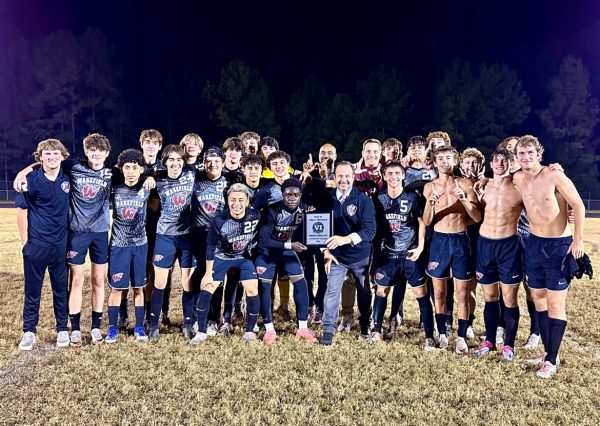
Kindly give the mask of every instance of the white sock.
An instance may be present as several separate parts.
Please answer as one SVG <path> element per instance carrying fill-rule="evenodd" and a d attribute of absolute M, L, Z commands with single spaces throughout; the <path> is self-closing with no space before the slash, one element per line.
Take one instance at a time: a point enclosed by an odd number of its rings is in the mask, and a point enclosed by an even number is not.
<path fill-rule="evenodd" d="M 304 329 L 308 328 L 307 326 L 307 322 L 306 320 L 304 321 L 299 320 L 298 322 L 299 324 L 299 329 Z"/>
<path fill-rule="evenodd" d="M 270 331 L 274 331 L 274 327 L 272 322 L 270 323 L 265 323 L 265 325 L 264 323 L 265 329 L 267 332 Z"/>

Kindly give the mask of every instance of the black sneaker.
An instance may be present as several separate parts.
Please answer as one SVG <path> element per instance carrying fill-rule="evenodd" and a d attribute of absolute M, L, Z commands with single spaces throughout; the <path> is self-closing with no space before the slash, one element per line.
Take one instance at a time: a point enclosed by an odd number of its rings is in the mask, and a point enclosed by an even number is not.
<path fill-rule="evenodd" d="M 323 333 L 323 334 L 319 342 L 320 345 L 328 346 L 332 346 L 333 340 L 333 333 Z"/>

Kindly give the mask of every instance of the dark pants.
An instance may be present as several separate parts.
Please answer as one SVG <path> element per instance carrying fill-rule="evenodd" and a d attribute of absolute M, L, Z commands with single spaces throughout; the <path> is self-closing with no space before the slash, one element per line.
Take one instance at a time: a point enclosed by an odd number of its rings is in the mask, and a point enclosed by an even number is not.
<path fill-rule="evenodd" d="M 44 275 L 47 268 L 49 273 L 53 295 L 53 305 L 57 331 L 67 331 L 67 309 L 68 305 L 67 286 L 66 241 L 64 245 L 49 247 L 38 246 L 28 242 L 23 249 L 24 276 L 25 282 L 24 290 L 23 327 L 24 332 L 35 332 L 39 321 L 39 312 Z"/>
<path fill-rule="evenodd" d="M 327 275 L 324 266 L 324 256 L 319 249 L 310 248 L 299 256 L 303 265 L 305 278 L 307 282 L 309 297 L 309 306 L 316 306 L 323 313 L 323 303 L 325 292 L 327 285 Z M 315 266 L 318 272 L 317 289 L 315 294 L 314 290 L 314 278 Z"/>

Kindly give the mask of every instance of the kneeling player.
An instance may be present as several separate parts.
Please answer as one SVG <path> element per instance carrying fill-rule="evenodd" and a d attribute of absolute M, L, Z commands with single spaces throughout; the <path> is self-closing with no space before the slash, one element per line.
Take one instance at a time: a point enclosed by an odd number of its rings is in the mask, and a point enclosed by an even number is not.
<path fill-rule="evenodd" d="M 419 304 L 425 333 L 425 350 L 433 350 L 435 346 L 433 338 L 433 313 L 431 303 L 427 294 L 426 278 L 423 265 L 418 261 L 424 247 L 425 237 L 425 226 L 422 219 L 423 208 L 421 204 L 419 195 L 413 191 L 404 191 L 402 185 L 404 170 L 399 163 L 390 163 L 384 167 L 384 178 L 388 187 L 375 196 L 373 200 L 375 205 L 378 230 L 375 246 L 381 250 L 375 275 L 375 280 L 377 287 L 374 305 L 374 326 L 375 330 L 370 337 L 370 342 L 374 343 L 382 340 L 382 324 L 387 302 L 387 296 L 392 286 L 408 281 Z"/>
<path fill-rule="evenodd" d="M 249 203 L 249 195 L 247 187 L 240 183 L 235 183 L 227 190 L 227 200 L 228 208 L 216 217 L 209 228 L 206 257 L 206 270 L 200 284 L 201 288 L 196 307 L 199 330 L 190 343 L 196 345 L 200 344 L 206 340 L 207 320 L 212 296 L 215 291 L 222 283 L 229 269 L 235 268 L 240 270 L 240 280 L 246 292 L 247 317 L 246 332 L 242 338 L 249 343 L 258 339 L 253 331 L 259 312 L 258 281 L 254 263 L 251 259 L 249 253 L 256 235 L 256 230 L 260 217 L 258 212 L 248 207 Z"/>
<path fill-rule="evenodd" d="M 297 254 L 307 249 L 305 245 L 297 241 L 292 242 L 292 238 L 302 222 L 302 210 L 300 206 L 301 192 L 301 182 L 293 177 L 284 181 L 281 187 L 283 200 L 270 207 L 266 212 L 260 231 L 260 242 L 259 246 L 260 254 L 256 261 L 256 268 L 260 281 L 260 305 L 266 331 L 262 341 L 267 344 L 273 343 L 277 336 L 272 323 L 271 298 L 271 284 L 278 268 L 286 271 L 294 287 L 294 298 L 299 326 L 296 336 L 314 343 L 317 340 L 307 326 L 308 312 L 308 289 L 301 263 Z"/>
<path fill-rule="evenodd" d="M 148 338 L 143 327 L 144 317 L 144 295 L 143 290 L 146 280 L 146 262 L 148 245 L 145 227 L 147 206 L 150 191 L 144 188 L 140 180 L 140 176 L 144 168 L 145 161 L 142 153 L 136 150 L 128 149 L 119 154 L 117 165 L 123 176 L 123 183 L 112 186 L 113 220 L 109 255 L 109 264 L 108 283 L 111 288 L 108 303 L 109 330 L 104 342 L 113 343 L 117 342 L 119 312 L 123 290 L 128 290 L 130 282 L 133 288 L 136 320 L 134 335 L 137 341 L 144 341 Z"/>

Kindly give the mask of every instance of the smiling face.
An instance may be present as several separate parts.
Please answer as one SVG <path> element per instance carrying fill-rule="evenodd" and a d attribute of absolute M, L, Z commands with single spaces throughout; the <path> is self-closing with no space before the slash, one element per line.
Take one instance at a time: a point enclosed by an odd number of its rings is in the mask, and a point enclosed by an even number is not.
<path fill-rule="evenodd" d="M 42 164 L 43 169 L 47 172 L 53 171 L 57 170 L 60 166 L 61 162 L 64 159 L 60 150 L 41 150 L 40 161 Z"/>
<path fill-rule="evenodd" d="M 457 164 L 457 160 L 456 155 L 452 152 L 447 151 L 443 152 L 440 152 L 435 155 L 434 160 L 434 164 L 438 169 L 440 173 L 449 174 L 453 173 L 454 168 Z"/>
<path fill-rule="evenodd" d="M 383 177 L 389 188 L 393 189 L 397 189 L 402 187 L 402 182 L 404 177 L 404 173 L 402 168 L 397 166 L 386 167 Z"/>
<path fill-rule="evenodd" d="M 94 147 L 94 148 L 85 149 L 84 151 L 86 156 L 88 160 L 88 164 L 92 169 L 97 170 L 103 168 L 105 160 L 108 159 L 109 151 L 102 150 Z"/>
<path fill-rule="evenodd" d="M 184 163 L 182 156 L 176 152 L 171 152 L 165 162 L 165 165 L 167 169 L 168 176 L 171 178 L 177 178 L 181 174 Z"/>
<path fill-rule="evenodd" d="M 236 219 L 240 219 L 244 217 L 246 208 L 249 204 L 248 195 L 244 192 L 230 192 L 227 197 L 227 201 L 231 216 Z"/>
<path fill-rule="evenodd" d="M 381 149 L 379 144 L 375 143 L 368 143 L 364 145 L 362 153 L 363 164 L 368 167 L 376 167 L 379 163 L 381 156 Z"/>
<path fill-rule="evenodd" d="M 194 141 L 189 141 L 185 143 L 183 147 L 185 152 L 192 162 L 194 162 L 199 154 L 200 154 L 201 150 L 200 146 Z"/>
<path fill-rule="evenodd" d="M 495 176 L 499 176 L 501 177 L 509 174 L 510 170 L 510 166 L 511 164 L 507 158 L 503 155 L 495 155 L 492 159 L 491 166 L 493 172 Z"/>
<path fill-rule="evenodd" d="M 476 170 L 481 166 L 481 162 L 480 159 L 474 156 L 469 156 L 467 157 L 462 159 L 461 164 L 462 169 L 469 175 L 474 175 Z"/>
<path fill-rule="evenodd" d="M 337 159 L 337 154 L 336 149 L 333 145 L 329 144 L 325 144 L 320 148 L 319 153 L 319 163 L 321 163 L 329 161 L 332 163 Z"/>
<path fill-rule="evenodd" d="M 243 145 L 245 154 L 256 154 L 258 150 L 258 140 L 256 139 L 250 138 L 243 141 Z"/>
<path fill-rule="evenodd" d="M 248 164 L 243 167 L 243 172 L 246 182 L 250 187 L 255 188 L 259 184 L 262 171 L 262 165 L 258 164 Z"/>
<path fill-rule="evenodd" d="M 352 188 L 353 183 L 354 179 L 354 172 L 352 166 L 345 164 L 341 164 L 343 165 L 338 165 L 335 171 L 335 181 L 338 189 L 343 193 L 348 193 Z"/>
<path fill-rule="evenodd" d="M 269 163 L 269 168 L 273 173 L 275 177 L 279 178 L 283 178 L 288 174 L 288 170 L 289 164 L 285 158 L 279 157 L 281 158 L 272 159 Z"/>
<path fill-rule="evenodd" d="M 143 171 L 143 167 L 136 163 L 125 163 L 121 168 L 126 186 L 132 186 L 137 184 Z"/>
<path fill-rule="evenodd" d="M 424 145 L 416 143 L 413 144 L 408 146 L 407 151 L 408 155 L 413 159 L 418 159 L 419 161 L 423 161 L 425 160 L 426 148 Z"/>
<path fill-rule="evenodd" d="M 223 167 L 223 161 L 221 157 L 215 156 L 211 156 L 204 159 L 204 165 L 207 176 L 211 179 L 215 179 L 221 176 Z"/>
<path fill-rule="evenodd" d="M 226 162 L 231 165 L 235 165 L 239 164 L 241 158 L 242 152 L 238 150 L 234 149 L 227 149 L 229 150 L 225 151 Z"/>
<path fill-rule="evenodd" d="M 516 147 L 516 154 L 517 160 L 522 169 L 526 171 L 534 169 L 540 165 L 540 156 L 535 146 L 531 144 L 523 146 L 518 144 Z"/>
<path fill-rule="evenodd" d="M 396 145 L 387 145 L 384 150 L 383 154 L 386 161 L 387 162 L 395 161 L 399 158 L 400 154 L 400 147 Z"/>
<path fill-rule="evenodd" d="M 147 138 L 141 141 L 141 147 L 145 158 L 151 158 L 155 159 L 161 147 L 160 141 L 151 138 Z"/>

